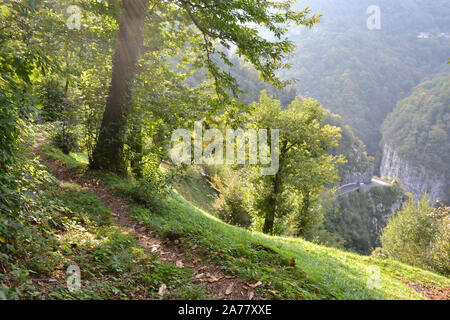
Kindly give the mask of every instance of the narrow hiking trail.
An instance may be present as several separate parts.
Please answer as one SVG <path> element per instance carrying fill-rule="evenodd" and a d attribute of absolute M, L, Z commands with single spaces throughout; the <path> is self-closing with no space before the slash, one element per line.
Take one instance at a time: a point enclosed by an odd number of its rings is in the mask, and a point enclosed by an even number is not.
<path fill-rule="evenodd" d="M 35 143 L 33 147 L 33 153 L 39 157 L 51 166 L 51 173 L 60 181 L 67 183 L 76 184 L 85 189 L 90 191 L 95 194 L 101 203 L 110 210 L 114 219 L 124 232 L 131 235 L 144 247 L 152 254 L 157 254 L 161 261 L 173 263 L 179 268 L 183 268 L 188 267 L 195 271 L 193 277 L 193 283 L 201 283 L 207 287 L 210 295 L 213 299 L 234 300 L 263 300 L 263 296 L 255 292 L 254 288 L 260 285 L 260 283 L 249 283 L 234 275 L 224 273 L 220 268 L 216 266 L 211 262 L 202 257 L 197 247 L 193 246 L 188 250 L 182 248 L 180 239 L 171 240 L 162 238 L 141 223 L 130 219 L 130 211 L 125 200 L 115 195 L 115 190 L 101 185 L 100 181 L 71 173 L 66 169 L 66 165 L 43 155 L 40 149 L 44 142 L 44 138 L 40 137 Z M 161 295 L 169 289 L 161 287 L 160 291 Z"/>

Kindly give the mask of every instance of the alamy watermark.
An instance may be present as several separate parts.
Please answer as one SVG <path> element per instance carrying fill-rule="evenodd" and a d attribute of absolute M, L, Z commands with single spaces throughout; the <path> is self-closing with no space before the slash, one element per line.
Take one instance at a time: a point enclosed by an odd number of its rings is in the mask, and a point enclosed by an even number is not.
<path fill-rule="evenodd" d="M 76 5 L 72 5 L 67 8 L 67 14 L 69 14 L 69 17 L 66 22 L 67 26 L 70 30 L 76 29 L 80 29 L 81 27 L 81 8 Z"/>
<path fill-rule="evenodd" d="M 369 16 L 367 19 L 366 24 L 368 29 L 371 30 L 380 30 L 381 28 L 381 10 L 379 6 L 376 5 L 372 5 L 367 8 L 366 12 Z"/>
<path fill-rule="evenodd" d="M 194 123 L 193 142 L 193 153 L 191 134 L 187 129 L 178 129 L 173 132 L 171 139 L 173 146 L 169 153 L 172 160 L 175 164 L 201 164 L 205 163 L 209 165 L 236 164 L 243 165 L 247 163 L 251 165 L 257 165 L 259 160 L 259 164 L 266 166 L 261 168 L 261 175 L 275 175 L 279 169 L 279 129 L 262 129 L 258 130 L 254 129 L 249 129 L 245 131 L 241 129 L 226 129 L 225 140 L 221 130 L 215 129 L 208 129 L 203 132 L 203 127 L 202 122 L 198 121 Z M 270 146 L 268 142 L 269 130 L 270 132 Z M 226 153 L 224 159 L 224 144 Z M 204 143 L 208 143 L 205 147 Z"/>
<path fill-rule="evenodd" d="M 78 265 L 73 264 L 68 267 L 66 272 L 68 276 L 66 281 L 68 290 L 72 292 L 77 291 L 81 289 L 81 271 Z"/>
<path fill-rule="evenodd" d="M 66 12 L 69 16 L 66 21 L 66 24 L 69 30 L 77 30 L 81 29 L 82 10 L 79 6 L 75 5 L 70 5 L 66 10 Z M 101 3 L 105 2 L 104 1 L 104 0 L 96 0 L 96 2 Z"/>
<path fill-rule="evenodd" d="M 377 266 L 371 265 L 367 267 L 366 271 L 369 276 L 366 283 L 366 287 L 371 290 L 377 289 L 381 289 L 381 272 L 379 267 Z"/>

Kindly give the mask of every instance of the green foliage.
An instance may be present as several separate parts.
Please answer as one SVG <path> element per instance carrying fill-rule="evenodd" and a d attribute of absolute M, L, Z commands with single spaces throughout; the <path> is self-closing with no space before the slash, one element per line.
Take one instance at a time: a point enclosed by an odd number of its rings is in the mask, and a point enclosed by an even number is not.
<path fill-rule="evenodd" d="M 204 39 L 204 49 L 205 49 L 203 66 L 207 67 L 211 75 L 218 85 L 216 88 L 221 95 L 225 93 L 223 89 L 233 89 L 234 80 L 227 72 L 221 71 L 210 57 L 217 51 L 214 45 L 217 39 L 224 48 L 229 49 L 231 44 L 236 45 L 238 55 L 243 56 L 260 72 L 263 79 L 272 82 L 279 87 L 284 84 L 276 75 L 277 70 L 288 66 L 283 60 L 294 48 L 294 44 L 285 37 L 289 24 L 302 25 L 310 28 L 319 21 L 319 15 L 311 15 L 309 8 L 299 11 L 293 10 L 292 1 L 261 1 L 257 2 L 251 1 L 241 1 L 225 0 L 212 6 L 196 1 L 183 1 L 182 6 L 191 20 L 201 33 Z M 257 27 L 265 28 L 273 38 L 263 37 Z M 218 53 L 222 61 L 228 65 L 232 65 L 226 55 L 219 51 Z"/>
<path fill-rule="evenodd" d="M 422 299 L 420 295 L 405 284 L 404 280 L 410 280 L 419 283 L 430 281 L 439 286 L 445 286 L 449 279 L 425 271 L 407 266 L 392 260 L 362 256 L 314 244 L 299 238 L 274 237 L 255 232 L 251 232 L 225 223 L 203 211 L 198 209 L 177 194 L 172 194 L 168 199 L 168 209 L 166 215 L 157 215 L 143 208 L 133 208 L 133 216 L 138 221 L 157 231 L 160 236 L 171 233 L 176 234 L 187 254 L 195 246 L 205 258 L 209 258 L 224 270 L 252 282 L 261 281 L 263 285 L 255 289 L 271 298 L 280 299 Z M 381 268 L 381 286 L 379 290 L 367 288 L 366 282 L 370 275 L 366 270 L 371 264 Z M 296 263 L 295 267 L 289 267 L 290 258 L 295 258 Z M 402 280 L 397 279 L 400 273 Z"/>
<path fill-rule="evenodd" d="M 171 169 L 174 179 L 172 186 L 186 199 L 198 207 L 208 212 L 214 212 L 213 204 L 217 198 L 217 191 L 212 188 L 211 187 L 210 177 L 215 175 L 210 173 L 209 166 L 204 166 L 205 171 L 208 172 L 209 177 L 199 171 L 196 167 L 190 166 L 171 166 L 170 171 Z"/>
<path fill-rule="evenodd" d="M 0 7 L 0 105 L 0 172 L 4 172 L 8 166 L 13 164 L 17 155 L 20 133 L 26 130 L 25 125 L 30 121 L 35 110 L 33 105 L 34 101 L 31 91 L 33 81 L 40 72 L 44 72 L 49 66 L 48 58 L 43 53 L 40 47 L 40 39 L 37 35 L 41 36 L 45 29 L 35 30 L 36 24 L 45 21 L 45 15 L 37 15 L 34 21 L 28 20 L 29 15 L 36 14 L 39 10 L 33 1 L 3 3 Z"/>
<path fill-rule="evenodd" d="M 183 290 L 172 290 L 165 298 L 178 299 L 182 297 L 197 299 L 203 299 L 207 297 L 205 289 L 192 283 L 192 272 L 189 268 L 180 269 L 171 264 L 160 262 L 157 257 L 148 253 L 134 238 L 116 225 L 111 217 L 111 212 L 101 204 L 95 195 L 77 185 L 58 183 L 38 161 L 22 159 L 22 166 L 10 172 L 10 181 L 0 180 L 0 267 L 3 272 L 0 276 L 0 299 L 151 299 L 160 298 L 157 293 L 162 284 L 172 287 L 187 288 Z M 82 288 L 76 291 L 68 291 L 66 284 L 66 278 L 63 271 L 71 264 L 77 264 L 81 267 Z M 57 150 L 47 155 L 57 155 L 60 162 L 64 163 L 71 157 Z M 42 284 L 41 278 L 51 279 L 55 284 Z"/>
<path fill-rule="evenodd" d="M 391 187 L 375 187 L 366 192 L 363 189 L 358 192 L 353 192 L 347 195 L 339 197 L 333 200 L 329 206 L 325 209 L 323 226 L 325 230 L 334 235 L 341 237 L 345 240 L 344 249 L 362 254 L 369 254 L 371 250 L 381 245 L 379 237 L 388 220 L 401 205 L 404 199 L 404 195 L 400 186 L 396 184 Z M 319 236 L 319 241 L 323 240 Z"/>
<path fill-rule="evenodd" d="M 66 92 L 65 92 L 63 84 L 57 79 L 53 77 L 46 79 L 40 84 L 38 90 L 39 100 L 42 105 L 40 115 L 43 121 L 53 122 L 63 119 L 63 113 L 67 104 Z"/>
<path fill-rule="evenodd" d="M 103 64 L 89 65 L 83 72 L 78 80 L 77 86 L 79 91 L 79 98 L 81 102 L 80 110 L 80 120 L 81 128 L 80 143 L 87 153 L 90 160 L 92 157 L 92 153 L 98 138 L 101 121 L 106 102 L 106 99 L 110 76 L 110 71 L 111 67 L 109 63 Z M 100 55 L 94 56 L 90 64 L 95 64 L 101 59 L 110 59 L 106 54 Z"/>
<path fill-rule="evenodd" d="M 235 78 L 240 91 L 241 91 L 234 96 L 245 104 L 249 104 L 258 101 L 261 91 L 265 90 L 268 94 L 281 102 L 282 106 L 287 106 L 293 101 L 298 94 L 298 90 L 293 84 L 281 89 L 278 88 L 267 82 L 263 82 L 256 69 L 249 63 L 240 58 L 235 54 L 229 51 L 230 59 L 232 66 L 224 65 L 220 67 L 229 72 Z"/>
<path fill-rule="evenodd" d="M 44 144 L 41 148 L 41 152 L 46 156 L 52 159 L 55 159 L 60 162 L 66 164 L 66 169 L 69 171 L 81 171 L 85 170 L 88 163 L 86 155 L 81 153 L 72 153 L 66 154 L 60 149 L 56 147 L 51 144 Z"/>
<path fill-rule="evenodd" d="M 369 183 L 373 175 L 374 163 L 374 158 L 368 155 L 366 151 L 366 147 L 362 141 L 357 137 L 355 135 L 353 131 L 349 126 L 344 124 L 344 122 L 340 116 L 333 114 L 330 111 L 327 115 L 327 123 L 333 126 L 339 127 L 341 130 L 341 138 L 338 146 L 334 147 L 329 152 L 334 155 L 343 155 L 345 158 L 345 163 L 338 165 L 340 179 L 339 184 L 343 185 L 350 183 L 360 182 Z"/>
<path fill-rule="evenodd" d="M 108 173 L 104 174 L 100 173 L 95 173 L 95 175 L 102 179 L 105 184 L 112 186 L 123 196 L 128 198 L 158 214 L 165 213 L 166 209 L 166 199 L 171 190 L 170 186 L 173 178 L 171 174 L 161 169 L 158 163 L 149 159 L 147 159 L 143 175 L 141 179 L 136 179 L 134 184 L 128 183 L 113 173 Z"/>
<path fill-rule="evenodd" d="M 292 59 L 292 67 L 282 72 L 281 76 L 288 79 L 299 78 L 298 88 L 300 95 L 316 99 L 332 112 L 340 115 L 346 124 L 350 125 L 356 134 L 367 145 L 369 155 L 377 155 L 381 138 L 380 128 L 386 116 L 394 109 L 397 102 L 409 95 L 410 91 L 426 77 L 434 74 L 436 70 L 447 69 L 444 64 L 450 49 L 450 40 L 436 36 L 442 32 L 448 32 L 450 25 L 447 17 L 450 13 L 445 0 L 429 2 L 409 0 L 401 1 L 380 0 L 374 3 L 369 0 L 356 1 L 350 0 L 308 0 L 298 2 L 297 7 L 309 5 L 314 12 L 318 11 L 323 14 L 323 19 L 315 28 L 315 33 L 305 29 L 295 29 L 288 36 L 299 45 Z M 366 20 L 371 16 L 365 13 L 368 7 L 375 4 L 381 8 L 381 30 L 367 30 Z M 417 39 L 418 32 L 430 32 L 433 36 L 429 39 Z"/>
<path fill-rule="evenodd" d="M 236 171 L 229 167 L 226 167 L 220 171 L 220 175 L 213 176 L 212 181 L 212 185 L 219 194 L 213 206 L 219 218 L 228 223 L 234 225 L 246 228 L 251 225 L 251 217 L 246 210 L 245 201 L 245 189 L 243 177 L 240 176 L 238 171 Z"/>
<path fill-rule="evenodd" d="M 20 126 L 21 122 L 16 110 L 11 102 L 8 98 L 0 87 L 0 135 L 3 139 L 0 139 L 0 172 L 4 172 L 7 166 L 13 163 L 17 152 L 17 140 L 19 136 Z"/>
<path fill-rule="evenodd" d="M 56 133 L 51 137 L 51 140 L 54 146 L 58 148 L 66 154 L 69 154 L 70 152 L 77 151 L 78 149 L 78 138 L 76 134 L 72 132 L 65 132 L 61 131 Z"/>
<path fill-rule="evenodd" d="M 342 157 L 329 155 L 328 151 L 333 147 L 337 147 L 340 136 L 339 129 L 325 123 L 326 112 L 317 101 L 312 99 L 294 100 L 285 110 L 281 110 L 280 102 L 270 97 L 263 91 L 258 102 L 251 105 L 251 111 L 247 117 L 249 127 L 259 129 L 279 129 L 279 169 L 275 175 L 262 176 L 259 171 L 262 166 L 257 166 L 252 180 L 253 187 L 249 190 L 250 204 L 250 212 L 257 217 L 264 217 L 264 231 L 272 234 L 274 221 L 288 214 L 294 214 L 294 219 L 296 234 L 301 235 L 317 222 L 314 218 L 314 207 L 324 186 L 336 182 L 338 178 L 335 164 L 342 163 Z"/>
<path fill-rule="evenodd" d="M 142 112 L 141 99 L 161 101 L 171 109 L 175 104 L 182 112 L 187 110 L 176 105 L 179 100 L 184 102 L 192 97 L 188 95 L 179 95 L 179 92 L 192 93 L 195 100 L 197 89 L 185 85 L 170 73 L 180 73 L 178 70 L 203 69 L 208 71 L 209 88 L 203 91 L 204 98 L 201 105 L 203 116 L 213 113 L 217 114 L 228 104 L 232 104 L 228 92 L 235 94 L 238 90 L 235 80 L 227 71 L 221 70 L 217 62 L 220 61 L 229 66 L 232 64 L 225 53 L 218 49 L 219 45 L 229 50 L 232 44 L 237 47 L 237 54 L 250 62 L 265 80 L 280 88 L 289 82 L 280 80 L 276 73 L 280 69 L 288 67 L 284 60 L 294 49 L 294 44 L 284 36 L 291 24 L 302 25 L 311 28 L 318 20 L 318 16 L 311 14 L 308 8 L 301 11 L 292 10 L 292 2 L 287 0 L 278 2 L 245 0 L 241 1 L 226 0 L 210 5 L 198 0 L 188 0 L 180 2 L 174 1 L 149 3 L 148 1 L 136 2 L 142 7 L 136 14 L 135 21 L 121 19 L 119 34 L 119 46 L 113 60 L 113 76 L 97 143 L 92 155 L 91 168 L 111 170 L 122 175 L 126 174 L 127 168 L 123 155 L 127 131 L 140 130 L 141 125 L 128 121 L 134 106 Z M 136 67 L 143 68 L 154 65 L 164 68 L 156 68 L 155 77 L 145 77 L 143 81 L 137 77 Z M 133 139 L 128 140 L 132 152 L 138 153 L 143 144 L 138 141 L 136 148 Z M 265 27 L 275 38 L 270 39 L 261 35 L 257 27 Z M 172 121 L 166 121 L 169 128 L 178 117 L 179 111 L 167 114 Z M 121 62 L 123 48 L 129 48 L 129 56 Z M 157 93 L 148 92 L 141 87 L 159 88 Z M 126 16 L 128 11 L 134 11 L 124 4 L 122 14 Z M 168 87 L 174 87 L 173 94 L 165 94 Z M 159 137 L 167 137 L 163 125 Z M 133 157 L 132 162 L 139 163 L 139 157 Z M 174 83 L 160 76 L 168 75 Z M 133 35 L 127 36 L 128 31 L 134 28 Z M 131 42 L 130 37 L 136 37 L 137 43 Z M 167 62 L 176 62 L 167 69 Z M 150 110 L 157 114 L 161 111 L 156 109 Z M 158 115 L 152 125 L 158 124 Z M 150 29 L 152 37 L 147 37 Z"/>
<path fill-rule="evenodd" d="M 78 137 L 75 132 L 75 128 L 78 122 L 77 115 L 77 109 L 72 101 L 68 97 L 68 84 L 67 80 L 64 88 L 60 80 L 55 76 L 43 80 L 36 90 L 36 95 L 38 96 L 41 107 L 40 113 L 41 123 L 51 122 L 54 124 L 51 127 L 53 131 L 50 138 L 54 146 L 60 149 L 65 153 L 68 154 L 73 151 L 78 151 Z"/>
<path fill-rule="evenodd" d="M 412 198 L 411 198 L 404 208 L 397 213 L 389 222 L 383 232 L 381 239 L 382 246 L 389 256 L 402 262 L 428 269 L 434 270 L 448 276 L 449 275 L 448 262 L 448 233 L 449 227 L 448 208 L 437 210 L 435 213 L 426 195 L 416 204 Z"/>
<path fill-rule="evenodd" d="M 394 148 L 399 154 L 403 158 L 413 163 L 422 165 L 426 168 L 445 176 L 449 176 L 450 150 L 448 146 L 450 142 L 450 77 L 446 74 L 441 74 L 431 79 L 423 82 L 412 91 L 411 95 L 399 102 L 394 110 L 386 119 L 383 124 L 383 143 L 387 144 Z"/>
<path fill-rule="evenodd" d="M 106 299 L 161 298 L 155 293 L 163 283 L 172 288 L 167 298 L 198 299 L 208 297 L 207 288 L 193 284 L 193 270 L 162 262 L 143 248 L 133 236 L 115 224 L 110 212 L 92 193 L 77 185 L 58 182 L 37 159 L 31 159 L 28 137 L 33 120 L 52 122 L 53 129 L 41 150 L 45 156 L 58 161 L 71 173 L 86 174 L 114 188 L 129 201 L 135 219 L 167 238 L 177 237 L 187 253 L 195 244 L 202 255 L 224 270 L 250 281 L 264 282 L 259 292 L 272 298 L 309 299 L 422 298 L 403 283 L 394 279 L 398 273 L 419 282 L 427 278 L 442 286 L 448 286 L 447 279 L 385 259 L 359 256 L 319 246 L 297 238 L 276 238 L 231 226 L 199 210 L 171 191 L 171 185 L 184 188 L 183 195 L 210 211 L 216 194 L 204 177 L 184 172 L 174 184 L 171 176 L 178 168 L 162 169 L 171 133 L 177 128 L 190 126 L 200 118 L 209 126 L 244 125 L 256 129 L 280 129 L 280 169 L 275 176 L 260 176 L 259 168 L 237 167 L 214 180 L 219 194 L 216 204 L 217 213 L 225 222 L 277 234 L 303 235 L 337 247 L 367 240 L 364 227 L 366 214 L 356 215 L 368 202 L 351 201 L 343 205 L 339 223 L 348 218 L 359 230 L 344 230 L 343 235 L 328 228 L 326 210 L 318 200 L 325 187 L 337 182 L 337 165 L 342 164 L 342 154 L 349 150 L 349 171 L 369 172 L 372 159 L 364 152 L 364 146 L 345 125 L 339 124 L 313 99 L 294 99 L 297 90 L 279 78 L 279 71 L 289 66 L 287 59 L 294 49 L 294 42 L 287 37 L 291 25 L 312 27 L 320 18 L 308 9 L 296 10 L 292 1 L 221 0 L 208 3 L 202 0 L 141 1 L 155 6 L 148 12 L 143 33 L 144 42 L 133 80 L 125 84 L 133 87 L 120 102 L 121 108 L 117 119 L 125 128 L 117 132 L 125 144 L 119 154 L 131 173 L 129 181 L 115 175 L 85 171 L 96 144 L 107 143 L 98 140 L 106 105 L 113 67 L 113 51 L 122 18 L 120 1 L 67 0 L 51 1 L 24 0 L 1 2 L 0 7 L 0 268 L 0 299 Z M 330 33 L 318 42 L 306 36 L 298 61 L 306 67 L 289 75 L 301 75 L 303 93 L 323 99 L 326 106 L 342 114 L 345 122 L 355 124 L 357 133 L 374 146 L 377 127 L 395 99 L 401 97 L 433 67 L 438 66 L 433 61 L 447 45 L 440 40 L 432 42 L 429 50 L 405 40 L 405 49 L 395 49 L 382 55 L 382 68 L 372 63 L 385 48 L 383 37 L 369 36 L 357 30 L 350 30 L 344 40 Z M 447 88 L 440 83 L 425 83 L 420 89 L 439 97 L 423 100 L 429 107 L 423 119 L 411 121 L 429 133 L 411 132 L 413 139 L 396 129 L 392 134 L 416 144 L 441 155 L 432 158 L 433 166 L 441 168 L 448 158 L 445 106 Z M 427 235 L 427 254 L 420 263 L 448 275 L 448 213 L 424 221 L 431 224 L 433 233 Z M 73 293 L 66 288 L 63 271 L 72 263 L 82 266 L 83 288 Z M 380 265 L 384 273 L 382 289 L 367 289 L 365 268 L 370 264 Z M 67 29 L 67 7 L 74 4 L 82 6 L 81 29 Z M 326 53 L 323 65 L 309 63 L 318 56 L 316 49 Z M 342 127 L 343 144 L 338 148 L 339 130 L 335 126 Z M 357 60 L 345 57 L 356 48 Z M 41 278 L 54 280 L 54 285 L 42 284 Z M 228 56 L 231 46 L 236 47 L 236 55 Z M 265 91 L 257 100 L 262 88 L 277 98 L 270 98 Z M 295 266 L 288 265 L 292 257 L 297 261 Z M 413 71 L 419 60 L 421 71 Z M 415 54 L 404 58 L 406 50 Z M 269 83 L 256 82 L 258 76 Z M 373 78 L 379 86 L 372 90 Z"/>
<path fill-rule="evenodd" d="M 31 275 L 37 272 L 48 272 L 58 260 L 57 256 L 48 251 L 50 247 L 54 247 L 56 240 L 54 236 L 56 230 L 64 230 L 69 226 L 65 217 L 68 213 L 67 208 L 62 205 L 60 201 L 54 199 L 55 183 L 53 179 L 36 160 L 30 160 L 22 159 L 21 168 L 10 168 L 8 176 L 0 175 L 0 262 L 0 266 L 4 272 L 0 280 L 7 298 L 16 298 L 22 295 L 34 296 L 35 291 L 34 286 L 30 279 Z"/>
<path fill-rule="evenodd" d="M 145 206 L 155 212 L 162 212 L 165 208 L 165 200 L 170 190 L 170 186 L 172 178 L 168 173 L 163 171 L 159 166 L 159 162 L 152 161 L 147 159 L 143 174 L 143 178 L 137 180 L 136 186 L 131 189 L 129 194 L 133 200 Z"/>
<path fill-rule="evenodd" d="M 433 211 L 432 215 L 434 222 L 438 224 L 437 228 L 438 230 L 435 235 L 430 245 L 429 251 L 429 255 L 430 263 L 433 269 L 447 276 L 450 274 L 450 267 L 448 262 L 450 261 L 450 207 L 446 207 L 440 202 L 440 206 Z"/>

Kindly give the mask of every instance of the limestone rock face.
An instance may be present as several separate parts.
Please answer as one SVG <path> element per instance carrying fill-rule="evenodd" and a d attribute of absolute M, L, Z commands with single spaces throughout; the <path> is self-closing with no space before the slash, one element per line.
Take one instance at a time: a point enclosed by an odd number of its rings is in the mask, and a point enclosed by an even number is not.
<path fill-rule="evenodd" d="M 392 179 L 399 180 L 405 191 L 412 193 L 416 199 L 419 199 L 425 192 L 428 193 L 432 202 L 439 198 L 446 204 L 450 203 L 450 190 L 449 177 L 440 172 L 434 172 L 421 165 L 412 163 L 402 158 L 395 149 L 385 143 L 383 150 L 383 156 L 380 169 L 381 176 L 384 176 Z"/>
<path fill-rule="evenodd" d="M 346 157 L 347 159 L 347 163 L 339 167 L 339 172 L 341 179 L 339 182 L 339 185 L 345 185 L 351 183 L 370 183 L 373 176 L 374 170 L 374 165 L 372 160 L 368 158 L 364 152 L 356 145 L 352 145 L 347 151 Z"/>

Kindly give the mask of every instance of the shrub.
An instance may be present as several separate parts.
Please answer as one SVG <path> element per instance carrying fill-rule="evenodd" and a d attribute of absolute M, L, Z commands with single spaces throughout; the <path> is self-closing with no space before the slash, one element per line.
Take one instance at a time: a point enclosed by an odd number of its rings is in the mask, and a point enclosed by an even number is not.
<path fill-rule="evenodd" d="M 73 151 L 77 151 L 78 149 L 78 138 L 76 134 L 72 132 L 70 132 L 63 130 L 59 130 L 54 134 L 52 135 L 51 140 L 53 145 L 62 151 L 66 154 L 68 154 Z"/>
<path fill-rule="evenodd" d="M 378 247 L 374 249 L 371 254 L 372 257 L 376 257 L 384 259 L 388 257 L 388 254 L 385 249 L 381 248 L 382 247 Z"/>
<path fill-rule="evenodd" d="M 22 159 L 21 166 L 9 166 L 8 175 L 0 173 L 0 271 L 0 296 L 9 299 L 16 298 L 21 294 L 30 295 L 34 292 L 33 284 L 29 279 L 30 273 L 47 271 L 55 262 L 55 257 L 49 253 L 49 249 L 55 243 L 54 230 L 64 228 L 59 217 L 65 213 L 65 209 L 58 202 L 53 200 L 50 195 L 54 186 L 54 180 L 36 160 L 28 160 Z"/>
<path fill-rule="evenodd" d="M 238 173 L 234 172 L 231 168 L 229 170 L 225 170 L 220 176 L 216 174 L 213 179 L 213 185 L 219 193 L 219 196 L 213 206 L 217 213 L 220 219 L 230 224 L 248 228 L 251 223 L 251 218 L 250 216 L 245 208 L 244 193 L 242 180 Z"/>
<path fill-rule="evenodd" d="M 159 166 L 159 162 L 155 160 L 151 160 L 150 157 L 144 157 L 143 174 L 143 178 L 138 179 L 130 191 L 130 195 L 134 201 L 143 205 L 155 212 L 160 212 L 165 206 L 165 200 L 170 190 L 171 176 L 162 171 Z"/>
<path fill-rule="evenodd" d="M 438 215 L 430 204 L 428 197 L 424 196 L 417 204 L 413 201 L 412 196 L 405 207 L 396 214 L 388 223 L 382 234 L 381 239 L 382 246 L 390 257 L 405 263 L 416 266 L 437 271 L 445 275 L 449 274 L 448 260 L 449 250 L 449 222 L 448 209 L 445 210 L 437 209 L 448 213 L 442 215 L 441 211 Z"/>
<path fill-rule="evenodd" d="M 66 93 L 63 84 L 55 77 L 51 77 L 53 78 L 45 79 L 39 86 L 37 94 L 39 98 L 40 102 L 42 106 L 40 114 L 43 122 L 52 122 L 57 121 L 62 119 L 63 115 L 66 105 Z"/>
<path fill-rule="evenodd" d="M 438 222 L 438 229 L 434 237 L 430 246 L 429 253 L 429 261 L 433 268 L 435 270 L 445 275 L 450 275 L 450 207 L 441 206 L 441 207 L 435 210 L 432 215 L 436 222 Z"/>

